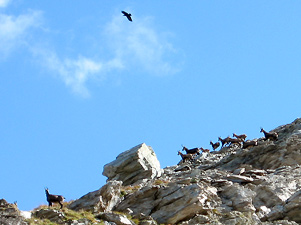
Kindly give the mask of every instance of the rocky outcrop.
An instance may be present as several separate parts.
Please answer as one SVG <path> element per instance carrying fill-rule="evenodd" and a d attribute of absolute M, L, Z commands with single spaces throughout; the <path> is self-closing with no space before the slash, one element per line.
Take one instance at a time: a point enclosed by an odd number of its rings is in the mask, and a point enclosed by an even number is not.
<path fill-rule="evenodd" d="M 213 221 L 220 221 L 216 224 L 223 224 L 227 223 L 234 224 L 259 224 L 265 221 L 285 220 L 299 222 L 298 214 L 301 203 L 299 190 L 301 186 L 301 167 L 297 166 L 291 167 L 289 166 L 280 168 L 276 170 L 265 170 L 247 169 L 238 177 L 231 172 L 217 169 L 211 169 L 205 170 L 197 168 L 193 168 L 194 165 L 190 165 L 191 170 L 178 170 L 184 166 L 182 165 L 170 167 L 165 169 L 160 180 L 146 184 L 139 189 L 125 196 L 123 200 L 113 209 L 119 211 L 125 211 L 130 208 L 134 215 L 142 213 L 150 216 L 160 223 L 167 223 L 176 224 L 182 221 L 187 221 L 182 224 L 196 224 L 196 221 L 201 221 L 209 223 Z"/>
<path fill-rule="evenodd" d="M 4 199 L 0 199 L 0 224 L 7 225 L 11 224 L 18 225 L 25 225 L 24 219 L 21 215 L 19 210 L 16 204 L 13 204 L 9 203 Z"/>
<path fill-rule="evenodd" d="M 185 185 L 171 182 L 167 186 L 153 185 L 144 187 L 128 196 L 119 204 L 114 209 L 118 211 L 124 211 L 129 207 L 133 212 L 133 214 L 142 214 L 148 215 L 155 219 L 159 223 L 167 223 L 174 224 L 185 219 L 190 218 L 199 213 L 212 210 L 220 204 L 217 194 L 217 189 L 209 186 L 205 183 L 197 183 L 189 185 Z"/>
<path fill-rule="evenodd" d="M 153 179 L 160 176 L 161 174 L 160 164 L 152 148 L 143 143 L 129 150 L 124 152 L 117 156 L 116 160 L 104 166 L 103 175 L 109 178 L 107 180 L 117 180 L 122 181 L 124 185 L 129 185 L 143 180 L 144 179 Z"/>
<path fill-rule="evenodd" d="M 223 158 L 216 166 L 229 170 L 232 169 L 239 168 L 241 165 L 246 164 L 258 169 L 275 169 L 279 168 L 283 166 L 290 166 L 301 165 L 301 119 L 296 119 L 293 123 L 281 126 L 273 130 L 273 132 L 277 132 L 279 135 L 278 141 L 266 141 L 262 138 L 258 139 L 258 146 L 248 149 L 241 149 L 237 151 L 233 154 Z"/>
<path fill-rule="evenodd" d="M 93 219 L 106 224 L 139 225 L 173 224 L 187 225 L 204 224 L 210 224 L 221 225 L 225 224 L 270 225 L 294 225 L 301 224 L 301 119 L 297 119 L 293 123 L 278 127 L 274 131 L 278 133 L 279 137 L 277 141 L 266 140 L 262 138 L 257 139 L 258 145 L 247 149 L 236 146 L 225 147 L 218 151 L 202 154 L 196 157 L 193 162 L 181 162 L 177 165 L 167 167 L 161 170 L 160 165 L 152 148 L 143 143 L 119 155 L 116 160 L 104 166 L 103 174 L 108 177 L 107 183 L 98 190 L 87 194 L 71 203 L 67 208 L 78 211 L 85 210 L 93 213 Z M 85 219 L 68 221 L 63 212 L 50 209 L 41 209 L 33 213 L 36 218 L 46 218 L 57 223 L 74 224 L 93 224 L 91 220 Z M 19 212 L 13 209 L 13 204 L 6 206 L 5 210 L 0 210 L 0 214 L 7 216 L 7 211 L 12 219 L 19 218 Z M 0 221 L 4 224 L 10 224 L 3 221 L 1 216 Z M 25 221 L 20 220 L 20 224 Z"/>
<path fill-rule="evenodd" d="M 133 191 L 126 194 L 120 203 L 115 206 L 114 210 L 123 211 L 130 209 L 133 215 L 144 214 L 153 218 L 159 223 L 182 224 L 210 223 L 214 221 L 218 224 L 255 224 L 266 223 L 277 224 L 277 222 L 292 224 L 300 222 L 300 211 L 301 205 L 300 198 L 301 176 L 301 120 L 298 119 L 291 124 L 278 127 L 274 131 L 278 132 L 280 138 L 276 141 L 267 141 L 262 138 L 258 138 L 258 145 L 247 149 L 242 149 L 237 146 L 226 147 L 217 152 L 201 154 L 193 163 L 182 163 L 178 165 L 165 168 L 160 178 L 156 181 L 149 179 L 143 183 Z"/>

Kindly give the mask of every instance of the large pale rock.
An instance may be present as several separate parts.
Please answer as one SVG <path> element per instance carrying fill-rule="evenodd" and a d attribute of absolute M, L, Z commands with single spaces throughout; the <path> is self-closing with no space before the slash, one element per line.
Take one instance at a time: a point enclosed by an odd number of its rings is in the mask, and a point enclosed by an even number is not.
<path fill-rule="evenodd" d="M 79 210 L 83 210 L 90 211 L 93 213 L 104 212 L 110 212 L 115 205 L 121 201 L 120 196 L 122 182 L 120 181 L 109 181 L 108 183 L 98 190 L 93 192 L 91 192 L 81 197 L 80 199 L 76 200 L 69 205 L 68 208 L 79 211 Z"/>
<path fill-rule="evenodd" d="M 143 143 L 129 150 L 124 152 L 117 156 L 116 160 L 104 166 L 103 175 L 109 178 L 107 180 L 118 180 L 122 181 L 125 185 L 129 185 L 134 183 L 138 181 L 142 181 L 144 179 L 153 179 L 157 177 L 160 177 L 161 173 L 160 164 L 152 148 Z"/>

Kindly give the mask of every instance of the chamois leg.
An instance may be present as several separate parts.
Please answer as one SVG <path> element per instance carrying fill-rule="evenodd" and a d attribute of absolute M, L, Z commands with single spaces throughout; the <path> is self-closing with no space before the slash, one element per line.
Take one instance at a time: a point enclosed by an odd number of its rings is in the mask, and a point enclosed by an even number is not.
<path fill-rule="evenodd" d="M 60 209 L 64 208 L 63 207 L 63 205 L 60 201 L 59 203 L 61 207 Z"/>

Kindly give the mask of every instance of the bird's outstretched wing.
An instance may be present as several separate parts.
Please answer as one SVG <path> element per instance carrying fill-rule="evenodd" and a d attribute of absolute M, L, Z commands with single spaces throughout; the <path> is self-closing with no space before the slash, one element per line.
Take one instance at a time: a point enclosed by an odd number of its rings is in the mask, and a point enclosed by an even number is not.
<path fill-rule="evenodd" d="M 132 22 L 131 14 L 124 11 L 120 11 L 122 12 L 124 16 L 126 16 L 128 20 Z"/>

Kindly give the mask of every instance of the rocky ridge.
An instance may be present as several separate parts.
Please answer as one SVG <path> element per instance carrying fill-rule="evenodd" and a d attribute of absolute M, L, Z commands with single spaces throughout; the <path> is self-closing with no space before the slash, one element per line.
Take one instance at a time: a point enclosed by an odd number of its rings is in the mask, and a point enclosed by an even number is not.
<path fill-rule="evenodd" d="M 59 224 L 180 224 L 184 225 L 211 224 L 301 224 L 301 119 L 297 119 L 290 124 L 281 126 L 273 130 L 279 134 L 277 142 L 258 138 L 258 145 L 247 149 L 243 149 L 237 146 L 224 147 L 219 151 L 202 154 L 195 158 L 193 162 L 180 162 L 176 165 L 161 169 L 153 149 L 149 146 L 142 144 L 122 153 L 112 162 L 104 166 L 103 174 L 108 177 L 107 183 L 98 190 L 89 193 L 74 201 L 67 206 L 69 210 L 81 212 L 86 210 L 92 214 L 94 219 L 67 220 L 64 214 L 64 209 L 60 211 L 52 209 L 37 209 L 32 214 L 34 218 L 47 219 Z M 20 213 L 5 213 L 8 208 L 17 208 L 10 204 L 6 209 L 0 203 L 0 220 L 4 224 L 29 224 L 23 218 L 17 223 L 4 223 L 8 218 L 15 219 L 20 219 Z"/>

